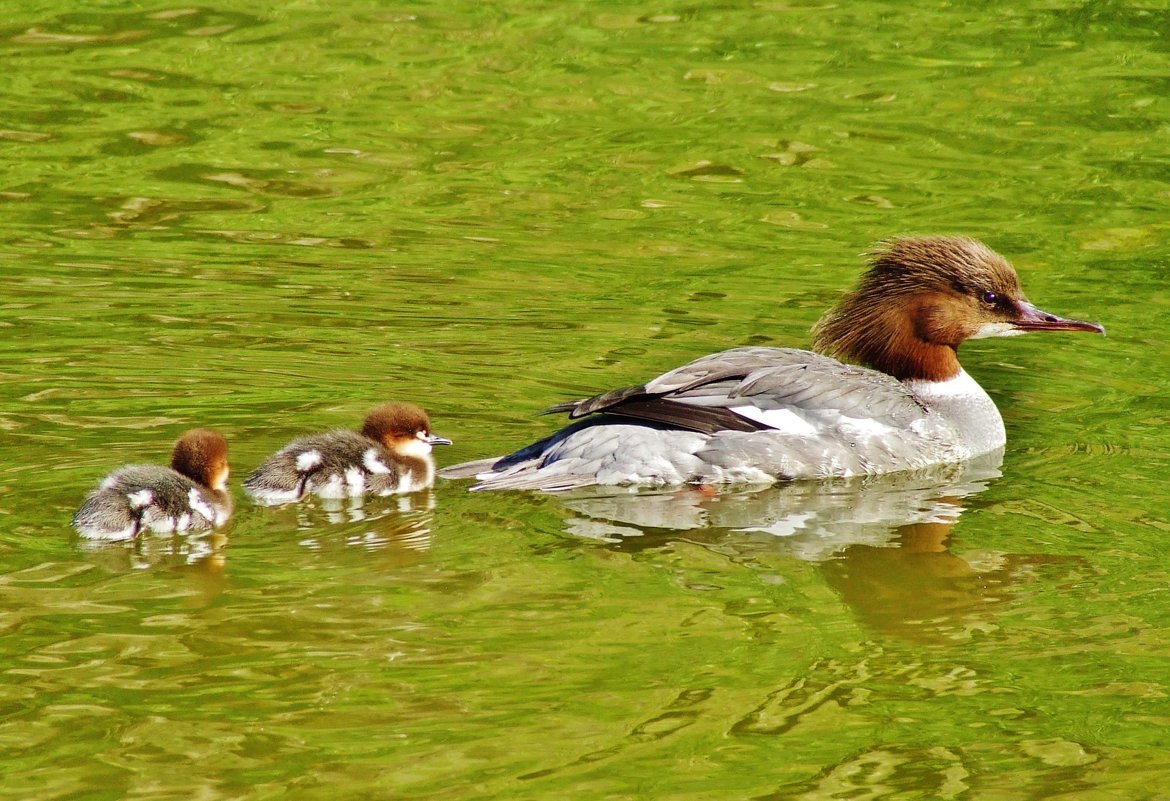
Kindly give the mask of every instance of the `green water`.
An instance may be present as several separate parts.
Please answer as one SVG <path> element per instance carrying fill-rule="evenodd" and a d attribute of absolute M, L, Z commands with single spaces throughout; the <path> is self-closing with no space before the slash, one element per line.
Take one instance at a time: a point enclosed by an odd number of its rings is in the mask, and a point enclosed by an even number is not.
<path fill-rule="evenodd" d="M 1170 768 L 1170 547 L 1166 253 L 1170 247 L 1170 15 L 1157 3 L 755 3 L 313 3 L 176 6 L 111 2 L 64 7 L 28 1 L 8 5 L 0 23 L 0 443 L 0 797 L 18 799 L 516 798 L 711 799 L 1163 799 Z M 1032 301 L 1054 313 L 1102 321 L 1110 333 L 970 342 L 963 362 L 1001 405 L 1010 437 L 1001 475 L 946 475 L 934 482 L 617 498 L 468 494 L 460 484 L 355 508 L 254 509 L 238 491 L 235 520 L 217 536 L 97 546 L 72 535 L 68 517 L 103 473 L 125 461 L 163 461 L 180 430 L 210 424 L 228 435 L 237 478 L 295 434 L 352 424 L 383 399 L 419 401 L 456 445 L 439 453 L 442 464 L 499 453 L 552 430 L 548 404 L 647 378 L 705 352 L 742 344 L 807 345 L 807 328 L 858 272 L 858 255 L 879 238 L 913 232 L 977 235 L 1014 261 Z"/>

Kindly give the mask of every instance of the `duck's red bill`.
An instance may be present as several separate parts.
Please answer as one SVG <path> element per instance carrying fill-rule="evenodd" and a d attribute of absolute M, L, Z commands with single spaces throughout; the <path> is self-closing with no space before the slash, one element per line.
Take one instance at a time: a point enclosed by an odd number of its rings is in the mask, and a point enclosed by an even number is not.
<path fill-rule="evenodd" d="M 1043 311 L 1029 303 L 1022 302 L 1018 304 L 1019 316 L 1013 323 L 1014 327 L 1023 331 L 1083 331 L 1101 334 L 1105 334 L 1105 329 L 1099 323 L 1062 318 Z"/>

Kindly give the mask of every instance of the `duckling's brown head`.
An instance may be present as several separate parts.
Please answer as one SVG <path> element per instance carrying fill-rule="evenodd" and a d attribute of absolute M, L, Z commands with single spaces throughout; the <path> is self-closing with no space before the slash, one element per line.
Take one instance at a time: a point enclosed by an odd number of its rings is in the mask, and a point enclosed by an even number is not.
<path fill-rule="evenodd" d="M 225 438 L 215 430 L 202 428 L 186 431 L 176 442 L 172 451 L 171 464 L 172 469 L 200 484 L 220 492 L 226 491 L 230 470 L 228 459 L 228 444 Z"/>
<path fill-rule="evenodd" d="M 362 435 L 382 444 L 393 451 L 417 455 L 413 452 L 429 453 L 433 445 L 442 444 L 451 444 L 450 440 L 432 433 L 429 417 L 423 409 L 411 403 L 387 403 L 375 407 L 366 417 L 361 430 Z"/>

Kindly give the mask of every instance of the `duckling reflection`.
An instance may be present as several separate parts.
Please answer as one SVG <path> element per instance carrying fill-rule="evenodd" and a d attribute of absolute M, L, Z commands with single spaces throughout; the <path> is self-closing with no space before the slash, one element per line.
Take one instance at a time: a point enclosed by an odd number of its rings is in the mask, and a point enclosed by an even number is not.
<path fill-rule="evenodd" d="M 98 540 L 80 537 L 76 541 L 76 547 L 89 561 L 115 574 L 137 570 L 179 570 L 190 576 L 198 591 L 196 597 L 201 602 L 208 602 L 217 597 L 226 585 L 225 573 L 228 538 L 222 530 L 214 530 L 202 536 L 185 535 L 141 537 L 127 541 Z"/>
<path fill-rule="evenodd" d="M 373 550 L 390 547 L 420 553 L 430 548 L 435 502 L 433 492 L 423 491 L 410 494 L 370 499 L 360 497 L 342 498 L 310 498 L 303 503 L 274 510 L 274 517 L 302 535 L 301 545 L 318 551 L 339 544 Z"/>
<path fill-rule="evenodd" d="M 325 530 L 317 530 L 298 541 L 300 545 L 313 551 L 323 551 L 338 547 L 359 548 L 369 551 L 395 552 L 401 557 L 416 556 L 428 550 L 432 543 L 431 517 L 423 517 L 388 515 L 383 517 L 363 521 L 359 524 Z M 414 560 L 402 558 L 394 561 L 406 563 Z"/>
<path fill-rule="evenodd" d="M 392 513 L 409 514 L 432 511 L 435 506 L 434 494 L 428 490 L 410 494 L 371 499 L 360 496 L 341 498 L 320 498 L 315 496 L 296 506 L 284 507 L 281 511 L 289 512 L 298 529 L 310 529 L 319 527 L 324 524 L 336 525 L 380 519 Z"/>

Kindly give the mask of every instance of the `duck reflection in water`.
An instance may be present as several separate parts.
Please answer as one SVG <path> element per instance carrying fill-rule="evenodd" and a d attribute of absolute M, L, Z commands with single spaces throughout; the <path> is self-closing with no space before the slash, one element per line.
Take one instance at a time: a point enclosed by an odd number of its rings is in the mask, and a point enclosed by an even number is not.
<path fill-rule="evenodd" d="M 779 555 L 819 564 L 825 578 L 863 623 L 886 633 L 913 638 L 964 637 L 988 624 L 987 611 L 1004 598 L 1021 561 L 1035 561 L 1031 557 L 991 553 L 958 556 L 948 549 L 948 539 L 966 504 L 1000 475 L 1001 451 L 966 463 L 910 473 L 839 482 L 809 482 L 718 491 L 693 488 L 657 494 L 602 492 L 562 496 L 563 503 L 576 514 L 567 520 L 566 528 L 572 535 L 611 543 L 625 551 L 651 550 L 682 539 L 745 564 Z"/>
<path fill-rule="evenodd" d="M 435 500 L 432 491 L 424 490 L 405 495 L 369 498 L 359 496 L 346 498 L 310 498 L 299 504 L 278 507 L 271 512 L 275 520 L 305 535 L 299 541 L 303 546 L 316 550 L 324 550 L 339 544 L 373 550 L 388 548 L 412 552 L 426 551 L 430 548 Z"/>
<path fill-rule="evenodd" d="M 173 570 L 188 575 L 197 591 L 191 598 L 193 606 L 199 606 L 209 602 L 219 595 L 226 586 L 225 572 L 229 540 L 223 528 L 199 536 L 185 535 L 139 537 L 128 541 L 95 540 L 79 537 L 75 546 L 89 561 L 114 574 L 139 570 Z"/>
<path fill-rule="evenodd" d="M 803 560 L 820 561 L 841 553 L 849 544 L 888 545 L 895 527 L 954 518 L 961 509 L 955 501 L 983 491 L 1000 473 L 1002 450 L 970 461 L 909 472 L 862 478 L 716 489 L 705 485 L 655 492 L 607 489 L 584 490 L 558 495 L 568 507 L 584 516 L 569 520 L 570 534 L 612 542 L 622 542 L 654 530 L 677 531 L 737 532 L 752 535 L 743 542 L 767 542 L 769 551 L 780 548 Z"/>

